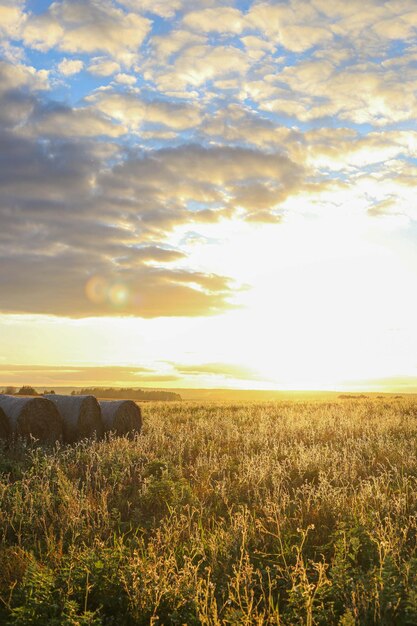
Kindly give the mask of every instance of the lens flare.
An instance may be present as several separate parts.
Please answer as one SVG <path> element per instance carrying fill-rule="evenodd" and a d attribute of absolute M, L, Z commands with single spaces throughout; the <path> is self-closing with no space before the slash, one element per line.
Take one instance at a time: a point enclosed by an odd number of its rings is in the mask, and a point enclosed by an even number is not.
<path fill-rule="evenodd" d="M 129 297 L 129 291 L 127 287 L 122 283 L 114 283 L 110 288 L 108 292 L 108 298 L 111 303 L 116 306 L 121 306 L 125 305 L 128 301 Z"/>
<path fill-rule="evenodd" d="M 111 282 L 102 276 L 96 275 L 88 280 L 85 287 L 85 292 L 88 299 L 95 304 L 102 304 L 106 303 L 116 307 L 122 307 L 128 303 L 130 298 L 129 288 L 123 282 Z"/>
<path fill-rule="evenodd" d="M 104 277 L 98 276 L 92 276 L 88 281 L 85 287 L 85 291 L 86 295 L 90 301 L 96 304 L 100 304 L 106 302 L 109 287 L 109 283 Z"/>

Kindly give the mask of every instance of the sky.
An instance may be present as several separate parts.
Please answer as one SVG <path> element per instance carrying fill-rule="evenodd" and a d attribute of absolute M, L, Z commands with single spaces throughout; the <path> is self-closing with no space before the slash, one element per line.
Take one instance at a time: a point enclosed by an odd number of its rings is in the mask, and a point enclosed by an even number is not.
<path fill-rule="evenodd" d="M 316 389 L 417 391 L 417 125 L 417 3 L 413 0 L 91 0 L 0 0 L 0 384 L 47 386 L 222 387 L 257 389 Z"/>

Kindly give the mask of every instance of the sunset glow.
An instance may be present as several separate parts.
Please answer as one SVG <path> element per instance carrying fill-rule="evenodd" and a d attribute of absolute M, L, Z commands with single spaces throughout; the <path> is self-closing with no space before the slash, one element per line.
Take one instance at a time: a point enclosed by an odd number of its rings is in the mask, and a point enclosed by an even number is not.
<path fill-rule="evenodd" d="M 0 0 L 0 218 L 0 385 L 71 386 L 95 385 L 175 388 L 314 389 L 417 391 L 417 207 L 416 202 L 417 158 L 416 96 L 417 10 L 415 0 L 309 0 L 173 0 L 169 2 L 154 0 Z"/>

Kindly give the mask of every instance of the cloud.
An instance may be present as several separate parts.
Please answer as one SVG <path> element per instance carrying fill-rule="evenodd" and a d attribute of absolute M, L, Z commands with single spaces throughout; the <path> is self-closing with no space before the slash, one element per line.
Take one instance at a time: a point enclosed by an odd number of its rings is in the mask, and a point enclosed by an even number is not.
<path fill-rule="evenodd" d="M 36 105 L 36 100 L 33 96 L 17 91 L 11 90 L 4 93 L 0 93 L 0 125 L 4 128 L 14 128 L 28 118 Z M 0 76 L 1 74 L 1 67 L 0 69 Z"/>
<path fill-rule="evenodd" d="M 39 106 L 34 110 L 26 129 L 34 135 L 48 137 L 93 137 L 101 135 L 111 137 L 119 137 L 127 132 L 126 128 L 101 114 L 100 112 L 93 109 L 84 107 L 74 108 L 57 103 L 51 102 L 44 106 Z"/>
<path fill-rule="evenodd" d="M 233 186 L 233 183 L 250 179 L 268 179 L 272 177 L 283 186 L 291 185 L 301 174 L 300 168 L 286 157 L 278 153 L 271 153 L 249 148 L 223 146 L 206 148 L 199 145 L 194 144 L 180 146 L 179 148 L 165 149 L 155 152 L 153 157 L 156 166 L 158 161 L 166 171 L 175 177 L 182 176 L 191 180 L 218 186 Z M 156 173 L 159 168 L 155 167 Z"/>
<path fill-rule="evenodd" d="M 183 259 L 187 256 L 179 250 L 152 245 L 148 245 L 140 247 L 136 247 L 129 250 L 126 249 L 123 256 L 117 259 L 120 264 L 124 260 L 129 263 L 133 261 L 157 264 L 171 262 Z"/>
<path fill-rule="evenodd" d="M 283 216 L 273 211 L 269 210 L 257 210 L 247 214 L 244 219 L 248 222 L 256 223 L 271 224 L 280 224 L 283 220 Z"/>
<path fill-rule="evenodd" d="M 171 65 L 157 66 L 147 65 L 147 76 L 153 80 L 159 89 L 169 92 L 173 92 L 188 88 L 200 88 L 209 81 L 230 78 L 237 76 L 244 76 L 250 67 L 250 61 L 243 51 L 236 47 L 229 45 L 188 45 L 181 50 Z"/>
<path fill-rule="evenodd" d="M 296 143 L 301 140 L 302 135 L 294 129 L 276 123 L 247 107 L 233 103 L 217 109 L 212 113 L 205 116 L 201 129 L 203 133 L 214 139 L 218 144 L 237 145 L 247 144 L 263 149 L 278 149 L 291 155 Z"/>
<path fill-rule="evenodd" d="M 222 146 L 207 148 L 197 145 L 184 145 L 177 148 L 157 150 L 141 159 L 132 159 L 116 167 L 111 174 L 103 183 L 103 193 L 108 197 L 117 192 L 119 201 L 137 197 L 137 207 L 141 206 L 140 217 L 143 227 L 154 233 L 182 223 L 204 221 L 208 222 L 232 216 L 239 207 L 250 206 L 251 212 L 257 208 L 264 208 L 266 201 L 256 202 L 256 190 L 249 201 L 251 186 L 258 185 L 257 190 L 270 188 L 276 202 L 281 201 L 289 195 L 297 192 L 304 175 L 304 169 L 282 154 L 265 152 L 248 148 Z M 205 209 L 194 211 L 188 209 L 190 202 L 204 203 Z"/>
<path fill-rule="evenodd" d="M 151 73 L 153 70 L 153 65 L 155 64 L 159 65 L 172 60 L 172 57 L 176 55 L 183 50 L 193 45 L 203 44 L 207 41 L 206 37 L 200 34 L 192 33 L 187 30 L 181 29 L 170 30 L 169 35 L 155 35 L 151 40 L 150 44 L 152 53 L 152 56 L 147 65 Z"/>
<path fill-rule="evenodd" d="M 355 54 L 359 52 L 363 58 L 365 51 L 371 53 L 384 53 L 392 40 L 409 40 L 414 36 L 417 23 L 417 13 L 413 0 L 353 0 L 348 3 L 338 0 L 331 2 L 324 0 L 313 0 L 307 3 L 302 0 L 289 0 L 280 4 L 271 0 L 253 3 L 248 13 L 247 21 L 266 38 L 277 41 L 288 50 L 299 53 L 317 46 L 330 48 L 342 39 L 345 48 L 351 47 Z"/>
<path fill-rule="evenodd" d="M 171 363 L 180 374 L 195 376 L 216 376 L 229 379 L 246 380 L 263 380 L 253 369 L 236 364 L 218 363 L 211 363 L 187 365 L 183 364 Z"/>
<path fill-rule="evenodd" d="M 74 59 L 68 59 L 64 58 L 58 65 L 58 69 L 61 74 L 65 76 L 71 76 L 78 73 L 83 69 L 84 65 L 83 61 Z"/>
<path fill-rule="evenodd" d="M 114 78 L 115 81 L 120 84 L 125 85 L 134 86 L 137 80 L 137 78 L 136 77 L 130 74 L 124 73 L 118 73 Z"/>
<path fill-rule="evenodd" d="M 45 90 L 49 88 L 48 79 L 49 72 L 46 70 L 36 70 L 34 67 L 21 64 L 14 64 L 5 62 L 0 60 L 0 93 L 4 93 L 8 91 L 20 89 L 27 89 L 36 91 L 41 90 Z"/>
<path fill-rule="evenodd" d="M 19 37 L 22 28 L 25 21 L 26 17 L 22 9 L 23 2 L 18 1 L 8 2 L 4 0 L 0 3 L 0 37 L 9 37 L 14 39 Z"/>
<path fill-rule="evenodd" d="M 129 157 L 120 165 L 111 167 L 110 163 L 118 154 L 118 146 L 89 140 L 86 136 L 100 132 L 110 134 L 106 120 L 93 111 L 84 108 L 74 109 L 51 103 L 44 105 L 31 96 L 24 120 L 15 129 L 3 128 L 0 133 L 0 211 L 2 226 L 0 237 L 0 283 L 2 287 L 2 311 L 44 313 L 73 317 L 105 315 L 134 315 L 144 317 L 210 315 L 228 308 L 233 285 L 226 277 L 177 265 L 186 259 L 183 253 L 158 244 L 174 226 L 189 219 L 186 206 L 170 209 L 175 200 L 163 177 L 169 169 L 157 167 L 151 178 L 136 179 L 127 203 L 122 190 L 131 187 L 130 173 L 139 167 L 143 172 L 152 170 L 154 157 L 146 155 L 136 163 Z M 2 112 L 9 105 L 15 108 L 16 96 L 9 103 L 7 91 L 2 102 Z"/>
<path fill-rule="evenodd" d="M 134 92 L 122 93 L 110 90 L 102 90 L 88 97 L 87 102 L 91 103 L 98 110 L 124 124 L 132 129 L 136 129 L 148 123 L 159 124 L 177 130 L 182 130 L 196 126 L 200 121 L 200 113 L 197 107 L 191 104 L 158 99 L 146 100 Z"/>
<path fill-rule="evenodd" d="M 134 11 L 145 12 L 149 12 L 165 18 L 170 18 L 174 16 L 176 12 L 182 9 L 185 4 L 186 4 L 187 0 L 171 0 L 167 3 L 166 0 L 121 0 L 121 4 Z"/>
<path fill-rule="evenodd" d="M 228 219 L 276 224 L 295 213 L 308 215 L 353 210 L 366 216 L 413 216 L 417 140 L 413 131 L 393 131 L 390 125 L 415 119 L 416 10 L 411 0 L 332 2 L 291 0 L 280 2 L 259 1 L 240 11 L 237 3 L 214 1 L 190 2 L 57 0 L 43 14 L 25 13 L 23 4 L 0 3 L 5 47 L 21 41 L 48 56 L 32 55 L 39 65 L 36 69 L 16 57 L 14 63 L 0 62 L 0 119 L 1 253 L 0 276 L 5 310 L 73 316 L 110 315 L 166 316 L 212 314 L 230 307 L 236 285 L 225 275 L 212 273 L 209 266 L 194 266 L 177 243 L 186 229 L 206 231 Z M 42 69 L 43 57 L 65 77 L 87 68 L 88 72 L 73 81 L 57 80 L 56 73 Z M 67 103 L 53 101 L 48 89 L 58 98 L 69 96 Z M 355 125 L 372 124 L 372 130 Z"/>
<path fill-rule="evenodd" d="M 337 118 L 341 121 L 362 124 L 368 123 L 379 126 L 411 119 L 415 116 L 416 107 L 412 94 L 416 84 L 412 64 L 402 70 L 401 77 L 395 69 L 384 68 L 378 63 L 359 63 L 340 68 L 321 58 L 301 62 L 295 66 L 289 65 L 283 68 L 278 77 L 272 77 L 263 83 L 248 81 L 245 87 L 247 94 L 260 105 L 261 109 L 287 115 L 305 121 L 329 118 Z"/>
<path fill-rule="evenodd" d="M 74 199 L 91 189 L 91 174 L 98 165 L 99 161 L 94 153 L 95 149 L 94 145 L 83 144 L 72 141 L 63 142 L 59 141 L 41 143 L 5 130 L 0 136 L 1 155 L 0 160 L 1 165 L 0 176 L 3 203 L 10 201 L 29 200 L 38 198 L 42 201 L 63 201 L 72 195 Z"/>
<path fill-rule="evenodd" d="M 112 90 L 98 91 L 88 102 L 88 106 L 76 108 L 39 100 L 34 94 L 23 92 L 28 84 L 36 84 L 36 74 L 26 68 L 11 69 L 4 64 L 3 71 L 11 90 L 4 92 L 1 111 L 16 110 L 17 93 L 25 105 L 19 118 L 6 124 L 0 134 L 0 174 L 2 230 L 0 234 L 0 280 L 2 287 L 2 311 L 24 313 L 42 313 L 73 317 L 108 315 L 133 315 L 145 317 L 211 315 L 229 308 L 236 285 L 225 276 L 189 267 L 183 251 L 166 247 L 167 236 L 182 224 L 212 223 L 243 211 L 253 215 L 257 210 L 261 220 L 265 211 L 295 191 L 304 174 L 304 169 L 279 152 L 266 152 L 252 148 L 221 146 L 204 147 L 194 144 L 136 153 L 107 141 L 89 139 L 101 135 L 116 138 L 124 131 L 123 124 L 159 124 L 179 130 L 198 124 L 201 114 L 193 105 L 157 100 L 145 101 L 135 93 L 118 94 Z M 118 110 L 122 123 L 112 117 Z M 195 210 L 194 202 L 203 204 Z"/>
<path fill-rule="evenodd" d="M 7 381 L 6 384 L 19 386 L 28 383 L 35 386 L 62 386 L 107 385 L 111 386 L 118 385 L 124 385 L 135 386 L 144 383 L 154 383 L 178 381 L 180 376 L 172 374 L 161 374 L 157 371 L 149 368 L 134 366 L 88 366 L 66 365 L 28 365 L 0 364 L 0 376 L 2 380 Z"/>
<path fill-rule="evenodd" d="M 219 5 L 230 4 L 232 0 L 194 0 L 191 4 L 189 0 L 171 0 L 168 2 L 165 0 L 120 0 L 120 3 L 132 11 L 137 11 L 141 13 L 146 12 L 160 16 L 164 18 L 173 18 L 176 14 L 189 11 L 190 9 L 203 9 L 209 7 L 219 7 Z"/>
<path fill-rule="evenodd" d="M 259 38 L 271 43 L 279 43 L 282 47 L 281 68 L 279 72 L 264 72 L 263 80 L 257 80 L 253 71 L 242 88 L 266 111 L 271 111 L 297 118 L 302 121 L 333 117 L 359 124 L 366 123 L 383 125 L 415 118 L 415 106 L 411 97 L 415 87 L 413 51 L 409 49 L 415 38 L 417 21 L 415 5 L 409 1 L 378 2 L 374 0 L 329 3 L 319 0 L 308 3 L 292 0 L 284 3 L 264 2 L 254 3 L 246 16 Z M 308 56 L 287 59 L 286 51 L 297 53 L 311 52 Z M 271 67 L 279 61 L 269 56 L 266 67 Z M 396 56 L 401 62 L 401 76 L 395 63 Z M 396 51 L 392 42 L 403 44 Z"/>
<path fill-rule="evenodd" d="M 414 30 L 417 25 L 417 12 L 413 0 L 382 0 L 366 0 L 362 2 L 358 0 L 348 3 L 344 3 L 340 0 L 332 3 L 327 3 L 323 0 L 314 0 L 315 8 L 330 21 L 334 23 L 334 34 L 345 36 L 355 43 L 358 47 L 384 45 L 387 40 L 396 39 L 407 39 L 414 34 Z"/>
<path fill-rule="evenodd" d="M 277 207 L 281 201 L 286 197 L 286 192 L 279 186 L 275 187 L 273 180 L 266 183 L 246 183 L 239 187 L 234 198 L 234 204 L 248 211 L 249 214 L 247 218 L 250 221 L 281 221 L 281 216 L 274 218 L 272 213 L 268 211 Z"/>
<path fill-rule="evenodd" d="M 296 0 L 291 2 L 277 4 L 273 2 L 260 2 L 253 5 L 248 15 L 248 22 L 257 30 L 269 39 L 281 44 L 285 48 L 293 52 L 303 52 L 317 45 L 323 45 L 332 40 L 333 34 L 321 17 L 319 13 L 311 4 Z"/>
<path fill-rule="evenodd" d="M 217 7 L 215 8 L 209 8 L 198 11 L 193 11 L 186 14 L 183 19 L 184 26 L 199 32 L 208 33 L 212 32 L 223 33 L 241 33 L 244 27 L 244 21 L 242 13 L 237 9 L 230 7 Z"/>
<path fill-rule="evenodd" d="M 348 128 L 340 128 L 338 129 L 323 129 L 313 130 L 305 133 L 303 140 L 305 145 L 304 149 L 312 166 L 338 171 L 344 170 L 351 174 L 356 169 L 383 163 L 401 155 L 413 155 L 416 138 L 415 132 L 388 131 L 370 132 L 366 136 Z"/>
<path fill-rule="evenodd" d="M 31 16 L 27 22 L 23 34 L 23 39 L 26 45 L 42 51 L 46 51 L 55 47 L 65 52 L 74 53 L 93 53 L 99 51 L 106 53 L 120 62 L 130 65 L 134 59 L 139 48 L 150 29 L 150 21 L 142 16 L 135 13 L 127 13 L 117 8 L 107 0 L 98 1 L 94 0 L 63 0 L 52 3 L 46 13 Z"/>
<path fill-rule="evenodd" d="M 3 312 L 24 313 L 42 313 L 69 317 L 124 316 L 128 315 L 146 318 L 174 316 L 194 316 L 215 314 L 229 308 L 227 298 L 230 294 L 230 285 L 226 278 L 196 272 L 140 267 L 111 271 L 111 265 L 105 261 L 105 250 L 101 255 L 88 253 L 86 249 L 82 254 L 65 251 L 48 254 L 1 256 L 1 280 L 4 296 Z M 96 275 L 88 276 L 88 267 L 100 270 Z"/>
<path fill-rule="evenodd" d="M 120 67 L 119 63 L 105 57 L 94 57 L 91 63 L 88 67 L 88 71 L 98 76 L 109 76 L 115 73 L 120 71 Z"/>

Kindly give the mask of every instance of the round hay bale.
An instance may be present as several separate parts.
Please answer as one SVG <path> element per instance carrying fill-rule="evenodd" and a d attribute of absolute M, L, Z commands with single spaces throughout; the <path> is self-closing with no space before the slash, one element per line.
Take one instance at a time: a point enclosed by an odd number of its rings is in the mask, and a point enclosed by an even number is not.
<path fill-rule="evenodd" d="M 47 399 L 43 397 L 21 397 L 5 395 L 0 395 L 0 407 L 8 419 L 12 436 L 28 438 L 34 438 L 42 442 L 49 443 L 54 443 L 57 441 L 62 441 L 63 433 L 63 426 L 61 418 L 55 405 Z"/>
<path fill-rule="evenodd" d="M 102 419 L 105 432 L 113 431 L 118 435 L 132 435 L 136 433 L 140 433 L 142 425 L 142 417 L 140 408 L 133 400 L 121 400 L 119 401 L 100 401 L 100 405 L 102 414 Z"/>
<path fill-rule="evenodd" d="M 48 394 L 44 396 L 56 405 L 63 421 L 64 443 L 72 443 L 85 438 L 89 438 L 93 436 L 101 437 L 104 433 L 100 406 L 96 398 L 90 395 L 80 396 L 73 396 L 52 394 Z"/>
<path fill-rule="evenodd" d="M 12 433 L 11 428 L 10 422 L 7 416 L 4 412 L 2 408 L 0 408 L 0 439 L 8 439 L 10 438 Z"/>

